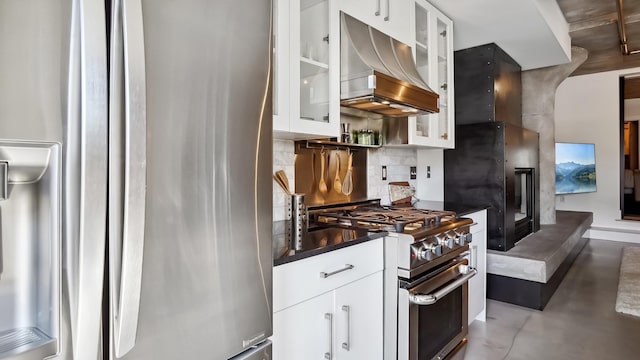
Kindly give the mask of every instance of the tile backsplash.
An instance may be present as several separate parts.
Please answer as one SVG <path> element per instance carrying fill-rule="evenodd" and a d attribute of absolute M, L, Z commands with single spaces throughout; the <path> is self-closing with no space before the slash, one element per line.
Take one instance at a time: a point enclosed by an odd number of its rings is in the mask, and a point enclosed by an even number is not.
<path fill-rule="evenodd" d="M 382 204 L 390 204 L 389 198 L 388 183 L 392 181 L 409 181 L 411 186 L 417 187 L 417 180 L 410 180 L 410 167 L 418 165 L 416 149 L 393 148 L 383 147 L 381 148 L 368 150 L 367 165 L 368 170 L 367 177 L 367 198 L 380 198 Z M 274 223 L 273 232 L 273 244 L 275 253 L 286 247 L 286 236 L 287 228 L 290 218 L 290 213 L 288 209 L 288 196 L 273 180 L 273 219 Z M 288 178 L 291 189 L 295 189 L 295 146 L 294 141 L 274 139 L 273 146 L 273 173 L 278 170 L 284 170 Z M 387 180 L 382 180 L 381 166 L 387 166 Z"/>
<path fill-rule="evenodd" d="M 418 165 L 416 149 L 406 148 L 383 147 L 368 150 L 367 198 L 380 198 L 383 204 L 390 204 L 389 198 L 388 183 L 395 181 L 409 181 L 411 186 L 417 187 L 417 180 L 410 180 L 410 167 Z M 294 188 L 295 180 L 294 161 L 295 163 L 294 141 L 275 139 L 273 145 L 273 172 L 280 169 L 284 170 L 289 180 L 290 187 Z M 273 181 L 273 222 L 289 220 L 289 213 L 287 207 L 287 194 Z M 387 166 L 387 180 L 382 180 L 382 165 Z"/>
<path fill-rule="evenodd" d="M 284 170 L 284 171 L 288 178 L 290 189 L 294 189 L 295 180 L 294 175 L 295 174 L 294 167 L 295 158 L 294 149 L 294 142 L 290 140 L 284 140 L 274 139 L 273 144 L 273 173 L 278 170 Z M 273 222 L 289 220 L 290 216 L 289 212 L 287 208 L 288 195 L 272 179 L 273 185 Z"/>
<path fill-rule="evenodd" d="M 406 148 L 382 147 L 381 148 L 369 150 L 368 165 L 368 198 L 380 198 L 382 204 L 390 204 L 388 184 L 395 181 L 408 181 L 415 189 L 417 186 L 417 180 L 410 180 L 410 168 L 417 166 L 417 153 L 415 149 Z M 382 166 L 386 166 L 387 170 L 387 179 L 382 181 Z"/>

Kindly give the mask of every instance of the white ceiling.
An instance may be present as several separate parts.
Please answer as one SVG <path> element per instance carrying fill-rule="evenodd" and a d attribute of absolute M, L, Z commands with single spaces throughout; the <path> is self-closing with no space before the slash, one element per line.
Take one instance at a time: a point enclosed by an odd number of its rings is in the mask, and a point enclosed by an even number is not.
<path fill-rule="evenodd" d="M 569 36 L 569 27 L 558 5 L 556 0 L 430 0 L 428 1 L 453 20 L 454 24 L 454 50 L 464 49 L 494 42 L 521 65 L 522 70 L 526 70 L 566 63 L 571 60 L 571 40 Z"/>

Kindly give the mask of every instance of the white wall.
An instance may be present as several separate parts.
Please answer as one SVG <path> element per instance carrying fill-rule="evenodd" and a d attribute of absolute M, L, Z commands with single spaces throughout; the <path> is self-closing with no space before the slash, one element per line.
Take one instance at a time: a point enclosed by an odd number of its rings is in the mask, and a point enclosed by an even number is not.
<path fill-rule="evenodd" d="M 576 142 L 595 143 L 596 153 L 597 192 L 584 194 L 556 195 L 557 210 L 591 211 L 594 215 L 593 227 L 633 230 L 640 231 L 640 221 L 620 221 L 620 146 L 619 77 L 639 72 L 640 68 L 630 69 L 570 77 L 559 86 L 556 95 L 555 116 L 556 142 Z"/>

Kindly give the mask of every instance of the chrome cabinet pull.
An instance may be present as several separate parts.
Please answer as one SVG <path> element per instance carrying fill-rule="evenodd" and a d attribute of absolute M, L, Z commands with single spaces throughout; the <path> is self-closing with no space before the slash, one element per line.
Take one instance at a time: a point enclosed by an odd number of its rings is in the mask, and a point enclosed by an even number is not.
<path fill-rule="evenodd" d="M 478 253 L 477 245 L 475 245 L 471 247 L 470 252 L 470 257 L 469 261 L 470 261 L 469 267 L 472 269 L 477 269 L 477 251 Z"/>
<path fill-rule="evenodd" d="M 4 200 L 8 199 L 8 162 L 4 161 L 0 161 L 0 200 Z"/>
<path fill-rule="evenodd" d="M 350 306 L 348 305 L 344 305 L 340 308 L 346 313 L 346 320 L 347 318 L 346 327 L 346 342 L 342 342 L 342 348 L 349 352 L 350 348 Z"/>
<path fill-rule="evenodd" d="M 333 348 L 333 317 L 332 313 L 325 313 L 324 317 L 329 321 L 329 351 L 324 353 L 324 358 L 328 360 L 332 359 L 333 352 L 332 354 Z"/>
<path fill-rule="evenodd" d="M 345 271 L 350 270 L 354 268 L 354 265 L 346 264 L 344 268 L 332 272 L 326 273 L 328 272 L 321 272 L 320 275 L 321 278 L 327 278 L 329 277 Z"/>
<path fill-rule="evenodd" d="M 410 303 L 418 305 L 431 305 L 435 303 L 443 297 L 451 292 L 477 274 L 477 269 L 472 269 L 462 264 L 465 268 L 464 275 L 453 282 L 432 294 L 409 294 L 409 299 Z"/>
<path fill-rule="evenodd" d="M 375 13 L 375 16 L 380 16 L 381 12 L 381 0 L 377 0 L 377 5 Z"/>
<path fill-rule="evenodd" d="M 390 19 L 390 0 L 387 0 L 387 13 L 385 17 L 384 16 L 384 21 L 389 21 Z"/>

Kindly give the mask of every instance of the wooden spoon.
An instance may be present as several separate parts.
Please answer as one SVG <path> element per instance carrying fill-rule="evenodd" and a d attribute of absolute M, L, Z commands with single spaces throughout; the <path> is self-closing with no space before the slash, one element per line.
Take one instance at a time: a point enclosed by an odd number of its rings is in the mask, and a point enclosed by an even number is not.
<path fill-rule="evenodd" d="M 336 151 L 335 155 L 336 161 L 336 167 L 334 181 L 333 188 L 337 193 L 341 193 L 342 191 L 342 182 L 340 178 L 340 158 L 338 153 Z"/>
<path fill-rule="evenodd" d="M 351 194 L 353 190 L 352 175 L 352 168 L 353 154 L 349 153 L 347 169 L 342 187 L 342 191 L 344 195 L 349 195 Z"/>
<path fill-rule="evenodd" d="M 282 186 L 286 193 L 290 195 L 291 193 L 287 176 L 283 170 L 277 170 L 275 174 L 276 178 L 278 179 L 281 186 Z"/>
<path fill-rule="evenodd" d="M 312 153 L 311 168 L 311 172 L 312 182 L 310 190 L 308 194 L 308 198 L 311 204 L 324 204 L 324 198 L 318 190 L 319 185 L 317 176 L 316 175 L 315 168 L 317 161 L 317 155 L 315 149 Z"/>
<path fill-rule="evenodd" d="M 326 194 L 328 190 L 326 185 L 324 172 L 326 159 L 325 158 L 325 154 L 324 150 L 322 151 L 321 152 L 321 170 L 319 184 L 319 190 L 322 194 Z"/>
<path fill-rule="evenodd" d="M 282 189 L 287 195 L 291 195 L 291 194 L 289 190 L 282 181 L 277 175 L 273 175 L 273 177 L 276 182 Z"/>

